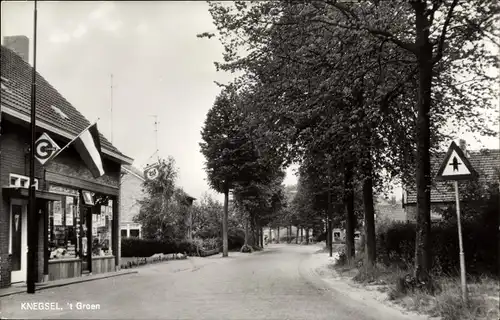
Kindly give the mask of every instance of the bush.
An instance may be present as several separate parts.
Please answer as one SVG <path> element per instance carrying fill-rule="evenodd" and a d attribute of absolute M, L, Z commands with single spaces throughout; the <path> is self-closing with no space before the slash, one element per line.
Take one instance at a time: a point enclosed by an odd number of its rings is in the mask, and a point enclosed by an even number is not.
<path fill-rule="evenodd" d="M 281 236 L 280 238 L 280 242 L 285 242 L 290 243 L 294 241 L 296 237 L 293 235 L 289 236 L 285 235 L 286 236 Z"/>
<path fill-rule="evenodd" d="M 194 242 L 186 241 L 162 240 L 143 239 L 133 238 L 125 238 L 121 240 L 121 257 L 149 257 L 158 253 L 168 254 L 177 253 L 181 253 L 194 254 L 196 251 L 196 246 Z"/>
<path fill-rule="evenodd" d="M 496 226 L 486 226 L 480 222 L 468 221 L 462 223 L 462 229 L 464 250 L 467 273 L 476 275 L 484 273 L 498 275 L 499 268 L 497 259 L 498 243 Z M 416 225 L 412 223 L 394 223 L 377 234 L 377 248 L 379 261 L 387 265 L 398 265 L 401 269 L 413 264 L 415 251 L 415 235 Z M 457 224 L 455 220 L 447 222 L 440 222 L 432 225 L 431 235 L 432 253 L 434 258 L 433 273 L 438 274 L 457 274 L 459 270 L 459 246 Z"/>
<path fill-rule="evenodd" d="M 240 229 L 230 229 L 228 232 L 228 249 L 231 250 L 239 249 L 244 245 L 245 241 L 245 234 L 244 230 Z"/>

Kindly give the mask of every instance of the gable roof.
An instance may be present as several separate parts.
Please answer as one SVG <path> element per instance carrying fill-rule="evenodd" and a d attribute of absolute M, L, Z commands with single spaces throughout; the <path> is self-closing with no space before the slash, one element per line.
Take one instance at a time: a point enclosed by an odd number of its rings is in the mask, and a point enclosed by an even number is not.
<path fill-rule="evenodd" d="M 129 174 L 133 175 L 142 180 L 143 181 L 145 180 L 142 172 L 137 168 L 131 165 L 123 165 L 122 168 L 122 170 Z"/>
<path fill-rule="evenodd" d="M 75 137 L 90 125 L 90 122 L 49 83 L 37 72 L 36 77 L 37 88 L 36 95 L 36 108 L 37 126 L 38 126 L 69 139 L 71 139 Z M 30 122 L 31 102 L 31 98 L 32 66 L 11 50 L 2 45 L 1 48 L 1 81 L 2 85 L 0 102 L 3 112 L 22 120 Z M 104 154 L 122 163 L 132 164 L 132 159 L 124 155 L 100 133 L 101 146 Z M 62 116 L 63 113 L 67 117 Z"/>
<path fill-rule="evenodd" d="M 479 176 L 479 181 L 486 182 L 499 181 L 500 165 L 500 150 L 496 149 L 491 150 L 469 151 L 468 158 L 472 166 Z M 431 203 L 451 202 L 455 202 L 455 193 L 452 181 L 441 181 L 434 179 L 447 153 L 443 153 L 439 153 L 431 157 L 431 174 L 432 178 L 431 199 Z M 416 186 L 405 186 L 406 194 L 403 200 L 404 204 L 416 204 Z"/>

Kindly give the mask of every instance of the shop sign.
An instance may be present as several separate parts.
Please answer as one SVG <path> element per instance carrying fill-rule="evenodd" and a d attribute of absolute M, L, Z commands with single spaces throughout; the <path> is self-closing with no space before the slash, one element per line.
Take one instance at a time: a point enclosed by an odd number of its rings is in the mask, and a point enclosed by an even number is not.
<path fill-rule="evenodd" d="M 70 195 L 78 197 L 78 190 L 73 189 L 65 187 L 54 185 L 50 185 L 49 188 L 49 192 L 57 193 L 61 194 Z"/>

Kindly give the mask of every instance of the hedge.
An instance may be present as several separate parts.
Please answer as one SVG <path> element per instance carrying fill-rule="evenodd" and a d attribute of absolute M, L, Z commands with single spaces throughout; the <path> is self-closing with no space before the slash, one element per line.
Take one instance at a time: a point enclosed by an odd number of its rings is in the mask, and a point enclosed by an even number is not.
<path fill-rule="evenodd" d="M 234 249 L 240 250 L 243 245 L 244 245 L 245 239 L 245 233 L 244 231 L 240 229 L 232 230 L 230 229 L 228 233 L 228 249 L 231 250 L 236 250 Z"/>
<path fill-rule="evenodd" d="M 468 274 L 479 275 L 483 273 L 498 275 L 499 268 L 498 263 L 498 245 L 497 226 L 476 222 L 463 222 L 462 223 L 462 231 L 466 270 Z M 394 223 L 377 234 L 377 257 L 380 262 L 387 264 L 411 265 L 414 263 L 416 227 L 415 223 Z M 456 274 L 459 270 L 459 246 L 457 224 L 456 221 L 433 223 L 431 229 L 431 238 L 433 262 L 433 273 Z"/>
<path fill-rule="evenodd" d="M 149 257 L 158 253 L 168 254 L 177 253 L 181 253 L 194 254 L 196 251 L 196 247 L 194 243 L 186 241 L 160 240 L 156 240 L 132 238 L 125 238 L 121 240 L 121 257 Z"/>
<path fill-rule="evenodd" d="M 291 242 L 295 241 L 296 236 L 292 235 L 291 236 L 283 235 L 285 236 L 280 236 L 280 242 Z"/>
<path fill-rule="evenodd" d="M 139 239 L 138 238 L 123 238 L 121 241 L 121 257 L 149 257 L 157 253 L 169 254 L 174 253 L 186 253 L 189 255 L 197 254 L 197 247 L 194 241 L 193 242 L 182 240 L 183 241 L 165 240 Z M 240 249 L 244 244 L 244 232 L 240 230 L 229 232 L 228 237 L 228 242 L 229 250 Z M 221 239 L 217 240 L 222 243 Z"/>

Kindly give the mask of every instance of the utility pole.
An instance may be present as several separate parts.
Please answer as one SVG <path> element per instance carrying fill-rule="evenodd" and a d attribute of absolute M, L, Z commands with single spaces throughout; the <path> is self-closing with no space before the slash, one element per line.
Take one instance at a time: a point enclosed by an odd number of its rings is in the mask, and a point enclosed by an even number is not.
<path fill-rule="evenodd" d="M 35 0 L 34 3 L 34 16 L 33 39 L 33 66 L 32 73 L 31 96 L 31 130 L 30 153 L 30 181 L 29 188 L 28 221 L 28 243 L 27 266 L 27 293 L 34 294 L 35 290 L 36 265 L 35 261 L 37 251 L 38 231 L 36 209 L 35 169 L 35 151 L 36 129 L 36 71 L 37 27 L 37 1 Z"/>
<path fill-rule="evenodd" d="M 329 256 L 332 257 L 333 253 L 333 216 L 331 190 L 331 182 L 332 176 L 330 163 L 328 163 L 328 191 L 327 195 L 328 209 L 328 232 L 327 237 L 328 235 L 329 251 Z"/>

